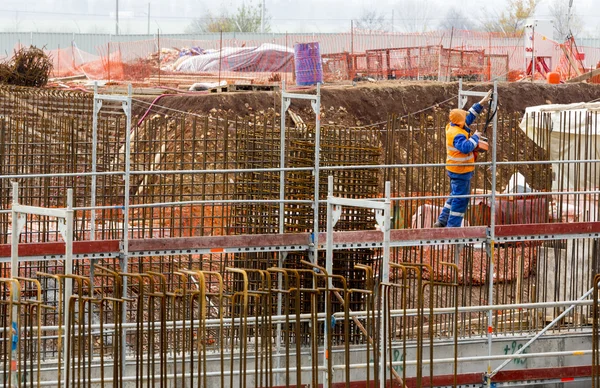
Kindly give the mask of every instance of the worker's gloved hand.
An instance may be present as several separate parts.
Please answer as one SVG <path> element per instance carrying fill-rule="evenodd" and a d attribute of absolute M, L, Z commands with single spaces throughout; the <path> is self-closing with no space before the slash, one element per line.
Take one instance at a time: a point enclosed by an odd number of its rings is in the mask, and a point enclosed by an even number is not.
<path fill-rule="evenodd" d="M 489 90 L 487 94 L 479 103 L 481 105 L 482 105 L 489 102 L 491 98 L 493 91 L 494 90 Z"/>
<path fill-rule="evenodd" d="M 480 131 L 476 131 L 473 136 L 477 136 L 479 140 L 482 136 L 482 133 Z"/>

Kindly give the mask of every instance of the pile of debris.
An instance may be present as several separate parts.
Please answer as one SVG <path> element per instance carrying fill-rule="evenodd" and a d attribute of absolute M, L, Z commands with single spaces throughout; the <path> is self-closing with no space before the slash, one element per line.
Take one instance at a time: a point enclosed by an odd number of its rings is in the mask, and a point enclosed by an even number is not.
<path fill-rule="evenodd" d="M 33 46 L 27 48 L 23 48 L 16 50 L 12 58 L 0 64 L 0 84 L 5 84 L 21 86 L 37 87 L 41 87 L 46 85 L 53 67 L 51 58 L 41 49 Z"/>

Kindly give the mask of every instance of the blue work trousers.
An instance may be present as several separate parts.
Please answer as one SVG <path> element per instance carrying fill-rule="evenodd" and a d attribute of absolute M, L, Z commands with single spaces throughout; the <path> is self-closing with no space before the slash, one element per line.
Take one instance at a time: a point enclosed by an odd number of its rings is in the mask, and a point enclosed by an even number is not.
<path fill-rule="evenodd" d="M 465 174 L 448 173 L 451 181 L 451 195 L 446 202 L 438 219 L 438 222 L 444 226 L 451 227 L 460 227 L 469 203 L 469 198 L 456 198 L 453 196 L 465 195 L 469 195 L 470 191 L 471 179 L 473 175 L 473 171 Z"/>

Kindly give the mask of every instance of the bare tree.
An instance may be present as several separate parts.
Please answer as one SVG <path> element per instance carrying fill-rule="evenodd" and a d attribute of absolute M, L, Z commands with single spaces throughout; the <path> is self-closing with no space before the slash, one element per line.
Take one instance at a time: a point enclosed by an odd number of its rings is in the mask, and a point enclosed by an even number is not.
<path fill-rule="evenodd" d="M 186 27 L 184 31 L 189 34 L 200 33 L 221 32 L 219 31 L 228 32 L 238 31 L 231 17 L 226 10 L 222 9 L 218 15 L 215 15 L 209 12 L 205 13 L 202 18 L 195 19 Z"/>
<path fill-rule="evenodd" d="M 261 4 L 252 5 L 254 4 L 245 2 L 237 9 L 235 14 L 229 14 L 226 9 L 222 9 L 219 15 L 215 16 L 209 12 L 203 18 L 195 19 L 184 29 L 186 33 L 227 32 L 260 32 L 261 26 Z M 264 25 L 264 32 L 270 31 L 270 18 L 265 8 Z"/>
<path fill-rule="evenodd" d="M 554 38 L 558 40 L 564 40 L 568 35 L 578 36 L 583 29 L 583 22 L 580 16 L 576 14 L 575 6 L 573 4 L 573 0 L 555 0 L 549 5 L 550 14 L 554 21 Z"/>
<path fill-rule="evenodd" d="M 464 30 L 471 30 L 475 29 L 475 24 L 466 12 L 462 11 L 455 7 L 451 7 L 446 14 L 444 18 L 439 24 L 439 28 L 443 30 L 459 29 Z"/>
<path fill-rule="evenodd" d="M 424 32 L 430 29 L 430 25 L 433 12 L 430 2 L 419 0 L 402 0 L 396 4 L 396 9 L 400 10 L 399 14 L 398 23 L 401 31 L 408 32 Z"/>
<path fill-rule="evenodd" d="M 261 11 L 262 5 L 258 4 L 254 6 L 251 4 L 247 4 L 244 2 L 238 9 L 236 14 L 233 17 L 234 23 L 239 30 L 245 32 L 260 32 L 261 28 Z M 270 17 L 267 12 L 265 7 L 264 28 L 265 33 L 270 31 Z"/>
<path fill-rule="evenodd" d="M 383 31 L 387 30 L 387 24 L 383 13 L 379 13 L 375 10 L 363 9 L 361 16 L 356 22 L 356 28 L 369 31 Z"/>
<path fill-rule="evenodd" d="M 206 18 L 202 19 L 196 18 L 198 19 L 194 19 L 184 28 L 184 32 L 188 34 L 197 34 L 205 32 L 205 24 L 207 19 Z"/>
<path fill-rule="evenodd" d="M 499 15 L 497 14 L 486 14 L 488 21 L 483 24 L 483 29 L 492 32 L 503 32 L 508 34 L 517 33 L 522 33 L 524 30 L 525 22 L 534 15 L 539 0 L 509 0 L 506 10 Z"/>

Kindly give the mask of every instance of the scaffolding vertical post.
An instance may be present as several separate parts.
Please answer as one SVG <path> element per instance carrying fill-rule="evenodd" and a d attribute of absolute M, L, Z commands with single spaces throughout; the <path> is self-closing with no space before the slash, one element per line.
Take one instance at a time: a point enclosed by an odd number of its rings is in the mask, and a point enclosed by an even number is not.
<path fill-rule="evenodd" d="M 285 80 L 282 80 L 281 90 L 280 139 L 280 165 L 279 210 L 279 233 L 282 234 L 285 232 L 285 206 L 284 202 L 285 196 L 285 155 L 286 151 L 285 142 L 286 131 L 285 124 L 285 119 L 287 110 L 292 100 L 285 97 L 285 89 L 286 85 Z M 280 353 L 282 337 L 282 325 L 278 322 L 276 332 L 276 341 L 277 339 L 276 350 L 278 355 L 276 367 L 279 368 L 281 363 Z M 277 315 L 282 315 L 282 300 L 283 296 L 280 292 L 277 297 Z M 279 252 L 278 257 L 278 267 L 282 268 L 284 264 L 287 252 Z M 278 289 L 281 290 L 282 288 L 283 277 L 281 273 L 277 274 Z M 279 385 L 279 374 L 277 374 L 275 384 Z"/>
<path fill-rule="evenodd" d="M 333 193 L 333 176 L 329 175 L 328 178 L 327 213 L 326 228 L 326 271 L 330 276 L 333 272 L 333 229 L 336 223 L 336 219 L 334 219 L 334 204 L 332 203 Z M 323 387 L 328 387 L 330 377 L 328 373 L 328 358 L 331 357 L 328 341 L 330 318 L 327 314 L 329 310 L 330 300 L 329 295 L 326 295 L 325 301 L 324 340 L 324 355 L 323 362 L 324 370 Z M 333 288 L 332 278 L 329 276 L 327 280 L 329 289 Z"/>
<path fill-rule="evenodd" d="M 12 182 L 12 206 L 11 215 L 12 219 L 11 228 L 11 277 L 15 278 L 19 276 L 18 249 L 19 235 L 20 233 L 18 225 L 18 220 L 20 216 L 16 209 L 16 205 L 18 205 L 18 182 Z"/>
<path fill-rule="evenodd" d="M 381 283 L 385 285 L 389 283 L 389 269 L 390 247 L 391 213 L 391 186 L 389 181 L 385 181 L 385 198 L 383 214 L 383 220 L 378 220 L 378 224 L 383 234 L 383 254 L 380 271 L 381 277 Z M 387 359 L 384 355 L 387 350 L 386 345 L 388 341 L 387 330 L 389 324 L 387 311 L 389 307 L 389 301 L 387 295 L 383 288 L 379 289 L 383 291 L 380 296 L 381 300 L 381 306 L 379 314 L 380 323 L 379 348 L 380 358 L 379 373 L 379 384 L 380 388 L 386 388 L 385 373 L 386 366 L 383 360 Z"/>
<path fill-rule="evenodd" d="M 102 106 L 102 100 L 98 98 L 98 83 L 94 81 L 93 117 L 92 136 L 91 165 L 92 169 L 90 207 L 92 207 L 90 221 L 90 240 L 94 242 L 96 233 L 96 213 L 95 209 L 96 205 L 97 179 L 96 173 L 97 171 L 97 155 L 98 133 L 98 116 Z M 96 259 L 92 259 L 90 262 L 90 287 L 92 288 L 91 292 L 93 295 L 94 276 Z"/>
<path fill-rule="evenodd" d="M 13 332 L 8 338 L 11 338 L 10 345 L 11 347 L 9 351 L 10 355 L 10 378 L 8 382 L 10 387 L 18 387 L 19 383 L 17 367 L 18 362 L 19 336 L 18 330 L 19 326 L 19 312 L 18 308 L 19 296 L 17 292 L 11 292 L 12 303 L 11 316 L 11 328 Z M 19 222 L 20 214 L 17 213 L 16 206 L 18 203 L 18 183 L 12 182 L 12 208 L 11 213 L 12 217 L 11 230 L 11 278 L 16 279 L 19 275 L 18 248 L 19 236 L 20 232 L 19 227 Z"/>
<path fill-rule="evenodd" d="M 73 205 L 73 189 L 67 189 L 67 207 L 65 213 L 65 235 L 63 236 L 65 241 L 65 275 L 73 275 L 73 218 L 74 214 Z M 65 288 L 71 292 L 71 289 L 68 287 Z"/>
<path fill-rule="evenodd" d="M 458 103 L 457 108 L 459 109 L 463 109 L 467 102 L 469 93 L 464 91 L 463 88 L 462 82 L 462 78 L 459 78 L 459 84 Z"/>
<path fill-rule="evenodd" d="M 131 146 L 131 140 L 132 134 L 131 130 L 132 110 L 132 85 L 128 84 L 128 96 L 122 102 L 122 107 L 126 117 L 125 152 L 124 198 L 123 211 L 123 244 L 121 254 L 120 266 L 122 272 L 128 273 L 128 261 L 129 251 L 128 247 L 129 237 L 129 218 L 130 196 Z M 127 346 L 126 330 L 123 329 L 121 344 L 122 376 L 126 376 L 126 354 Z M 128 277 L 124 276 L 122 282 L 122 298 L 127 298 Z M 124 302 L 122 305 L 122 314 L 121 318 L 123 323 L 126 323 L 127 318 L 126 314 L 127 310 L 127 306 Z"/>
<path fill-rule="evenodd" d="M 286 118 L 286 114 L 291 102 L 291 98 L 287 97 L 285 92 L 286 84 L 283 79 L 281 89 L 281 111 L 280 118 L 281 116 L 280 127 L 280 174 L 279 201 L 280 199 L 279 208 L 279 233 L 284 233 L 285 219 L 285 207 L 284 203 L 285 195 L 285 174 L 284 170 L 285 166 L 285 155 L 286 151 L 285 142 L 286 130 L 285 126 Z"/>
<path fill-rule="evenodd" d="M 494 303 L 494 257 L 495 233 L 496 219 L 495 215 L 496 211 L 496 189 L 497 181 L 496 177 L 497 169 L 497 115 L 495 115 L 492 124 L 492 144 L 491 167 L 490 225 L 488 230 L 488 248 L 490 264 L 488 273 L 489 277 L 488 302 L 491 307 Z M 493 309 L 488 310 L 488 323 L 487 327 L 488 343 L 488 355 L 492 356 L 493 328 Z M 495 80 L 492 101 L 488 109 L 494 111 L 497 107 L 498 96 L 497 95 L 497 82 Z M 490 375 L 492 371 L 491 366 L 491 359 L 488 360 L 487 374 Z M 487 385 L 491 388 L 491 377 L 488 377 Z"/>
<path fill-rule="evenodd" d="M 132 88 L 131 84 L 128 85 L 128 95 L 122 102 L 122 107 L 126 117 L 125 151 L 125 155 L 124 160 L 125 164 L 124 169 L 124 192 L 123 215 L 123 240 L 121 250 L 122 255 L 121 268 L 122 272 L 127 272 L 129 231 L 129 227 L 130 187 L 130 180 L 131 164 L 130 160 L 131 156 L 131 138 L 132 134 L 131 129 L 131 110 Z M 127 277 L 123 281 L 123 293 L 122 297 L 126 297 Z"/>
<path fill-rule="evenodd" d="M 318 261 L 319 233 L 319 203 L 320 155 L 320 97 L 321 99 L 320 88 L 321 84 L 317 82 L 317 91 L 316 98 L 310 102 L 316 117 L 315 124 L 315 144 L 314 177 L 314 209 L 313 213 L 314 217 L 313 224 L 313 240 L 314 244 L 313 261 L 316 265 Z"/>
<path fill-rule="evenodd" d="M 381 226 L 383 233 L 383 253 L 381 273 L 383 282 L 389 282 L 389 275 L 390 253 L 391 229 L 391 185 L 389 180 L 385 184 L 385 191 L 384 214 L 384 222 Z"/>
<path fill-rule="evenodd" d="M 326 269 L 330 274 L 333 269 L 333 228 L 336 224 L 336 220 L 334 220 L 334 206 L 331 201 L 333 197 L 333 176 L 328 176 L 327 214 L 326 235 Z"/>
<path fill-rule="evenodd" d="M 73 256 L 72 258 L 73 248 L 73 189 L 68 189 L 67 196 L 67 208 L 65 216 L 65 228 L 63 237 L 65 241 L 65 275 L 73 275 Z M 71 298 L 72 292 L 73 279 L 68 276 L 65 280 L 64 288 L 65 292 L 64 297 L 63 333 L 66 333 L 68 326 L 70 313 L 69 308 L 69 303 Z M 70 336 L 65 335 L 63 343 L 63 357 L 65 357 L 63 377 L 65 377 L 64 386 L 66 388 L 68 384 L 66 377 L 67 375 L 67 361 L 66 363 L 67 352 L 70 346 Z"/>

